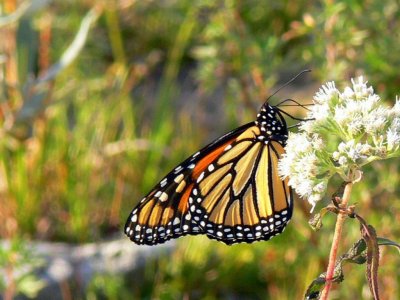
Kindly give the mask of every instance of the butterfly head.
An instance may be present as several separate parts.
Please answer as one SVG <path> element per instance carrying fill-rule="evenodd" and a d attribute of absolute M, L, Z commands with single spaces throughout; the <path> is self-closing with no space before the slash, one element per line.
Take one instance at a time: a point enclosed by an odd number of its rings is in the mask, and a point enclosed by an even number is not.
<path fill-rule="evenodd" d="M 278 107 L 269 105 L 268 102 L 261 107 L 259 114 L 258 112 L 256 123 L 259 127 L 266 140 L 266 141 L 273 140 L 277 141 L 285 147 L 288 134 L 287 125 L 281 111 Z"/>

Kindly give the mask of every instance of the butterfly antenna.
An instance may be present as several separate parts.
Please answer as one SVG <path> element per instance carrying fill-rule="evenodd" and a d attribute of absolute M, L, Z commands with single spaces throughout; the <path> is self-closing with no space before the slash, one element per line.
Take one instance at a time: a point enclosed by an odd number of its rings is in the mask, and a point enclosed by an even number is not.
<path fill-rule="evenodd" d="M 297 78 L 305 73 L 311 72 L 311 70 L 309 69 L 305 69 L 307 70 L 304 70 L 299 73 L 294 77 L 287 82 L 276 90 L 273 94 L 268 97 L 265 102 L 267 103 L 270 99 L 271 98 L 277 94 L 277 93 L 297 79 Z"/>
<path fill-rule="evenodd" d="M 294 105 L 296 104 L 291 104 L 279 105 L 279 107 L 292 107 L 303 106 L 301 107 L 306 106 L 312 106 L 316 104 L 313 103 L 307 103 L 305 104 L 300 105 L 298 104 Z M 278 106 L 277 104 L 276 106 Z"/>
<path fill-rule="evenodd" d="M 311 110 L 306 107 L 306 106 L 310 106 L 314 105 L 313 103 L 305 104 L 301 104 L 297 101 L 293 99 L 286 99 L 282 101 L 276 105 L 276 107 L 289 106 L 299 106 L 309 111 Z M 297 105 L 290 104 L 282 105 L 287 102 L 292 102 L 296 104 Z"/>
<path fill-rule="evenodd" d="M 297 118 L 286 112 L 282 110 L 279 110 L 281 114 L 282 113 L 286 115 L 292 119 L 294 120 L 303 121 L 307 121 L 316 120 L 313 118 L 304 119 L 300 118 Z"/>
<path fill-rule="evenodd" d="M 316 120 L 313 118 L 307 119 L 303 119 L 293 118 L 291 115 L 290 117 L 296 120 L 302 121 L 300 122 L 295 124 L 287 127 L 287 129 L 297 128 L 297 127 L 301 126 L 302 122 Z"/>
<path fill-rule="evenodd" d="M 308 119 L 305 119 L 297 118 L 286 112 L 282 110 L 280 110 L 280 112 L 286 115 L 292 119 L 295 120 L 301 121 L 305 121 Z"/>
<path fill-rule="evenodd" d="M 297 128 L 300 127 L 301 123 L 298 123 L 287 127 L 287 129 Z"/>

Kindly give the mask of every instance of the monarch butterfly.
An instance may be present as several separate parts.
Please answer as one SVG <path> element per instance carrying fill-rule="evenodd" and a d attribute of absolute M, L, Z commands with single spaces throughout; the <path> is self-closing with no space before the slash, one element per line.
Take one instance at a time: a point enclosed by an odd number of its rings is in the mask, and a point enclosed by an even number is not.
<path fill-rule="evenodd" d="M 306 107 L 291 99 L 286 99 L 276 106 L 269 105 L 268 100 L 283 88 L 305 73 L 312 70 L 303 70 L 272 94 L 262 106 L 256 120 L 227 133 L 192 155 L 165 176 L 140 202 L 132 211 L 125 225 L 125 233 L 136 244 L 156 245 L 181 236 L 202 234 L 229 245 L 242 242 L 251 243 L 257 241 L 268 240 L 282 232 L 291 218 L 293 210 L 293 195 L 287 179 L 281 181 L 277 171 L 278 161 L 284 151 L 288 137 L 288 128 L 283 113 L 296 120 L 307 121 L 293 117 L 277 107 L 285 102 L 291 101 L 304 108 Z"/>
<path fill-rule="evenodd" d="M 204 234 L 228 245 L 243 242 L 251 243 L 255 241 L 268 240 L 272 237 L 281 233 L 292 216 L 293 204 L 292 192 L 287 180 L 281 180 L 277 171 L 278 160 L 282 154 L 288 137 L 288 129 L 281 109 L 266 102 L 260 109 L 256 120 L 227 133 L 188 158 L 166 175 L 132 211 L 125 225 L 125 233 L 136 244 L 153 245 L 163 243 L 168 240 L 186 235 Z"/>

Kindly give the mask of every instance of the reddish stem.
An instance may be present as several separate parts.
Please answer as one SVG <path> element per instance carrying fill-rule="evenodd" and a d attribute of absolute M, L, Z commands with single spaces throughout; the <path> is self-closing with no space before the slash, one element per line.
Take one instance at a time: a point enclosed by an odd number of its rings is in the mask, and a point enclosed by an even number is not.
<path fill-rule="evenodd" d="M 347 214 L 343 212 L 339 212 L 337 219 L 331 248 L 330 252 L 328 265 L 326 275 L 326 284 L 321 296 L 320 300 L 327 300 L 330 290 L 332 286 L 332 279 L 333 279 L 339 243 L 341 236 L 344 222 L 347 216 Z M 341 203 L 341 207 L 345 210 L 349 201 L 352 188 L 353 184 L 348 182 L 346 185 Z"/>

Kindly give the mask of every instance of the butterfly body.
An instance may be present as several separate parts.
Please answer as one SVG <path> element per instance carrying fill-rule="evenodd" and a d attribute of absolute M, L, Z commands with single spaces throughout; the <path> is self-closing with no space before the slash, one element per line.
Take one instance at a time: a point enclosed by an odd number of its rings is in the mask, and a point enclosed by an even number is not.
<path fill-rule="evenodd" d="M 224 135 L 191 156 L 164 177 L 132 212 L 125 225 L 125 232 L 132 241 L 138 244 L 154 245 L 185 235 L 205 234 L 210 238 L 218 240 L 228 244 L 266 240 L 282 232 L 292 215 L 292 193 L 286 182 L 280 179 L 277 172 L 277 163 L 284 150 L 288 134 L 287 126 L 280 109 L 266 103 L 262 107 L 255 121 L 242 126 Z"/>

